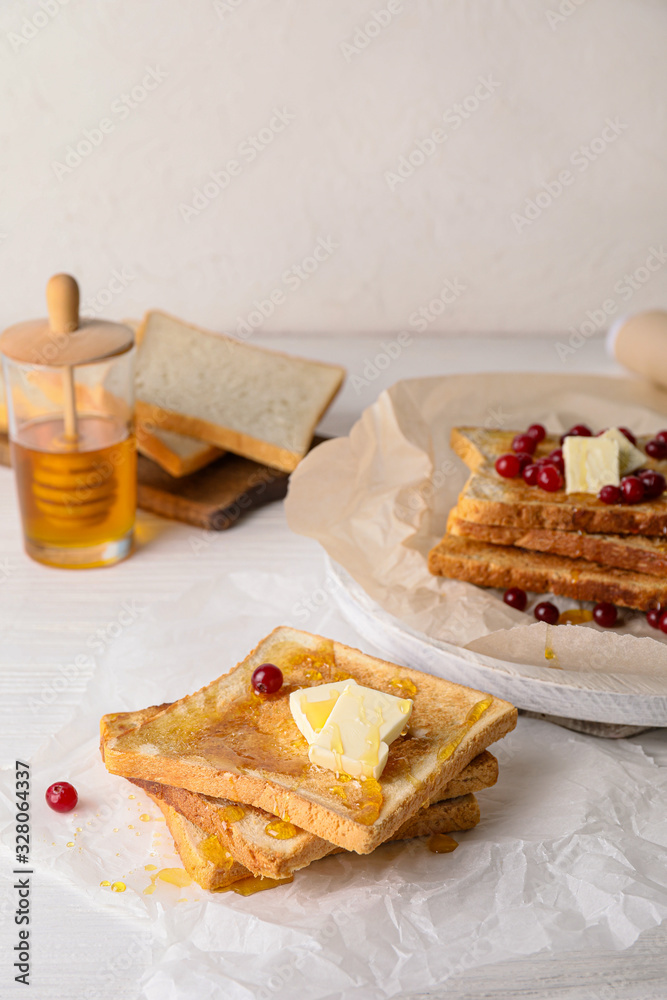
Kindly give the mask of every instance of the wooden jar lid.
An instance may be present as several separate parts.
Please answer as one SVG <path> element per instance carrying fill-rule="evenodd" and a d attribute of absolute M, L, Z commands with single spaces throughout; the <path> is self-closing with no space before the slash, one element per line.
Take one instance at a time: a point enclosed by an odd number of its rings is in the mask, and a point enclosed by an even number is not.
<path fill-rule="evenodd" d="M 56 274 L 48 281 L 46 293 L 49 318 L 27 321 L 13 325 L 5 330 L 0 338 L 0 352 L 13 361 L 26 364 L 52 366 L 73 366 L 93 363 L 122 354 L 131 349 L 134 343 L 133 331 L 125 325 L 101 320 L 79 320 L 79 289 L 75 278 L 65 274 Z"/>

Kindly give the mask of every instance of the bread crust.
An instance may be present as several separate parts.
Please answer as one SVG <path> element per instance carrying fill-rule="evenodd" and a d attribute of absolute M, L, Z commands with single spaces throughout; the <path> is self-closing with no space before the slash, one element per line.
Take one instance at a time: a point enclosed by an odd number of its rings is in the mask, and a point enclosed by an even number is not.
<path fill-rule="evenodd" d="M 209 834 L 217 836 L 221 844 L 243 865 L 254 874 L 275 878 L 282 878 L 331 853 L 334 846 L 329 842 L 299 829 L 294 837 L 287 840 L 270 843 L 261 834 L 261 829 L 277 817 L 244 804 L 245 813 L 251 813 L 250 822 L 244 817 L 236 822 L 225 817 L 230 802 L 201 795 L 183 789 L 135 779 L 128 779 L 154 797 L 164 802 Z M 449 783 L 438 803 L 424 807 L 408 819 L 390 839 L 400 839 L 423 835 L 417 829 L 429 832 L 450 832 L 444 829 L 431 829 L 425 819 L 433 821 L 435 816 L 449 816 L 447 809 L 437 808 L 464 799 L 470 805 L 474 792 L 495 784 L 498 772 L 497 759 L 485 750 L 458 776 Z M 463 822 L 461 813 L 456 812 L 456 822 Z M 473 812 L 465 812 L 466 818 L 479 814 Z M 450 828 L 467 829 L 468 825 Z"/>
<path fill-rule="evenodd" d="M 459 516 L 458 508 L 454 508 L 448 519 L 447 532 L 452 535 L 466 537 L 478 541 L 539 551 L 597 563 L 601 565 L 663 577 L 667 574 L 667 543 L 658 538 L 629 535 L 591 534 L 543 528 L 527 528 L 487 524 L 469 521 Z"/>
<path fill-rule="evenodd" d="M 655 576 L 602 566 L 579 559 L 491 544 L 453 535 L 446 535 L 429 553 L 428 566 L 431 573 L 465 581 L 481 586 L 501 588 L 517 587 L 537 593 L 549 592 L 583 601 L 604 601 L 644 611 L 667 603 L 667 583 Z"/>
<path fill-rule="evenodd" d="M 137 423 L 135 430 L 138 451 L 154 461 L 175 478 L 180 478 L 199 470 L 218 458 L 224 453 L 215 446 L 203 443 L 200 450 L 192 454 L 189 458 L 185 458 L 171 450 L 168 445 L 141 423 Z"/>

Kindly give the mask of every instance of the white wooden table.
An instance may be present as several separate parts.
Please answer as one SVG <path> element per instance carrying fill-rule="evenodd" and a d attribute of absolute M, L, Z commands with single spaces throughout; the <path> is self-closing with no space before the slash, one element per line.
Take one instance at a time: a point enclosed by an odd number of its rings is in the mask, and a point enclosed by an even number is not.
<path fill-rule="evenodd" d="M 286 571 L 321 574 L 323 554 L 312 541 L 292 535 L 286 527 L 281 503 L 269 506 L 211 540 L 194 555 L 191 541 L 197 530 L 140 514 L 141 549 L 131 560 L 113 569 L 86 573 L 57 572 L 32 564 L 22 553 L 11 471 L 0 469 L 0 736 L 3 766 L 30 756 L 47 737 L 61 729 L 81 699 L 90 675 L 84 668 L 62 685 L 60 667 L 71 662 L 95 633 L 113 643 L 113 627 L 124 604 L 146 607 L 165 598 L 176 599 L 196 583 L 221 573 L 241 573 L 254 567 L 279 576 Z M 416 340 L 382 371 L 374 362 L 388 338 L 254 338 L 292 352 L 346 364 L 352 377 L 320 428 L 326 434 L 345 434 L 361 410 L 386 386 L 407 376 L 487 370 L 559 371 L 612 373 L 616 368 L 605 356 L 601 338 L 592 339 L 562 363 L 552 339 L 453 337 Z M 149 942 L 146 929 L 91 906 L 74 887 L 68 888 L 45 877 L 35 879 L 33 905 L 33 983 L 31 995 L 56 1000 L 102 997 L 112 1000 L 135 1000 L 142 958 L 126 967 L 116 959 L 137 943 L 146 955 Z M 664 926 L 641 935 L 635 945 L 622 952 L 539 955 L 477 968 L 449 981 L 432 995 L 462 998 L 552 998 L 562 1000 L 656 1000 L 667 996 L 667 931 Z M 6 901 L 2 908 L 4 923 L 0 945 L 0 997 L 22 996 L 10 970 L 14 928 Z M 161 700 L 158 675 L 155 698 Z M 279 584 L 274 600 L 281 601 Z"/>

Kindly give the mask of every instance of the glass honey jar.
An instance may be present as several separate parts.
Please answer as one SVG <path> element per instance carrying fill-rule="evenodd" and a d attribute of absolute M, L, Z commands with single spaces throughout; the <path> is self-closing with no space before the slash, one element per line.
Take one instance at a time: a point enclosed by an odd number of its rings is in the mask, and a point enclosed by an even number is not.
<path fill-rule="evenodd" d="M 61 568 L 89 568 L 109 565 L 127 557 L 132 551 L 136 504 L 136 451 L 134 435 L 134 336 L 126 325 L 94 319 L 79 320 L 79 288 L 74 278 L 60 273 L 51 278 L 47 286 L 48 320 L 27 321 L 6 329 L 0 338 L 7 402 L 9 435 L 26 551 L 36 561 Z"/>

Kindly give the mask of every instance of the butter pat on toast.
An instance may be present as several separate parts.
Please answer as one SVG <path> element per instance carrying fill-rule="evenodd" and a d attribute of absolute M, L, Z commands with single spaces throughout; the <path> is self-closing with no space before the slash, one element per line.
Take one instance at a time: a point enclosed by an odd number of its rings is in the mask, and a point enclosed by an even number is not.
<path fill-rule="evenodd" d="M 282 626 L 269 635 L 238 666 L 200 691 L 165 708 L 141 726 L 107 740 L 104 751 L 105 764 L 110 772 L 255 806 L 340 847 L 366 854 L 393 835 L 420 807 L 439 799 L 449 782 L 486 747 L 512 730 L 516 723 L 516 708 L 498 698 L 372 657 L 337 642 Z M 332 772 L 309 763 L 308 746 L 291 717 L 288 694 L 295 689 L 340 680 L 351 676 L 357 683 L 414 700 L 409 732 L 391 745 L 387 765 L 379 781 L 373 779 L 338 781 Z M 255 667 L 268 662 L 280 667 L 285 682 L 277 695 L 255 696 L 250 681 Z"/>

